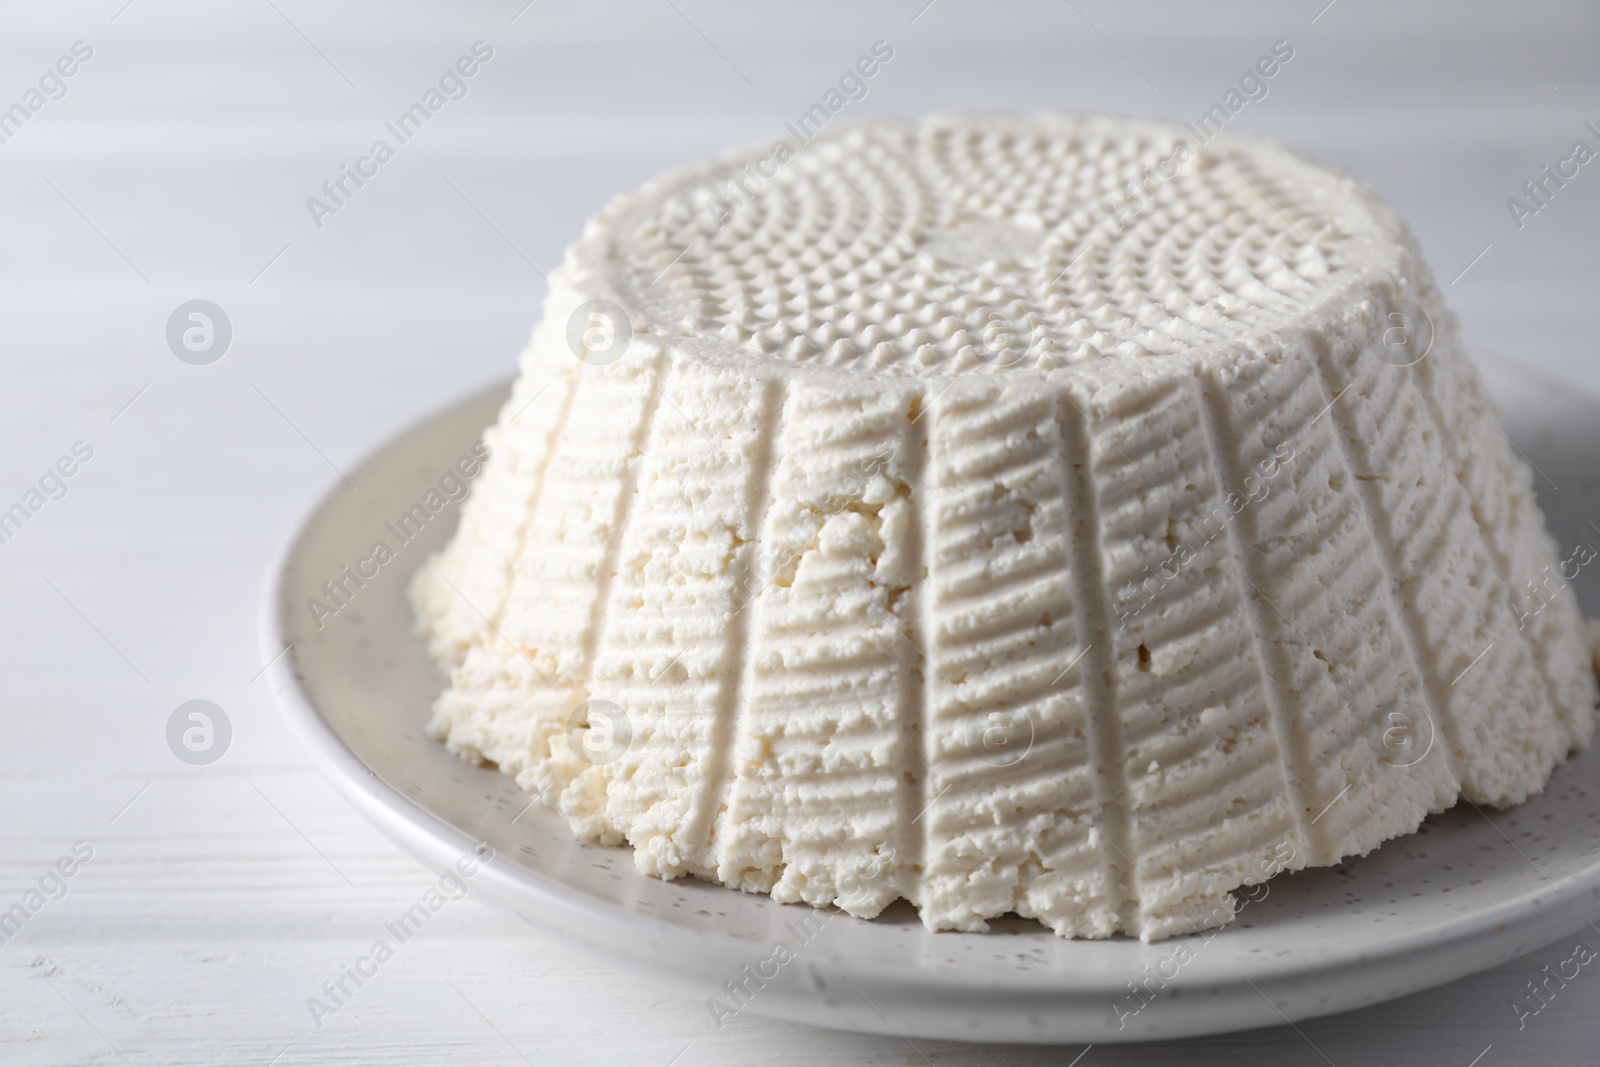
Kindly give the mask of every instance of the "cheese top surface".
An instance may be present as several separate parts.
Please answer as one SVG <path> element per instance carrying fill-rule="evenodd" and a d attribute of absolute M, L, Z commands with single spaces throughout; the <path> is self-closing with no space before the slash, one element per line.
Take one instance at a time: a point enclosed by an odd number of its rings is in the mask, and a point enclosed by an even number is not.
<path fill-rule="evenodd" d="M 1400 223 L 1363 186 L 1275 144 L 1227 134 L 1201 147 L 1193 131 L 1177 125 L 1074 116 L 992 117 L 870 123 L 828 131 L 797 147 L 793 136 L 732 151 L 717 161 L 674 170 L 609 206 L 573 251 L 576 262 L 600 278 L 640 326 L 691 339 L 706 355 L 753 357 L 917 377 L 1057 368 L 1105 356 L 1137 358 L 1247 343 L 1337 296 L 1368 273 L 1394 270 L 1400 248 Z"/>

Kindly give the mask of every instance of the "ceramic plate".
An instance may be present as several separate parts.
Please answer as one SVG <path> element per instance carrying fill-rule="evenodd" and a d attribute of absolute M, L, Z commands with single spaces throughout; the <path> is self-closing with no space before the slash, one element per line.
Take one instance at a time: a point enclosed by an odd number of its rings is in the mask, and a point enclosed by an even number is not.
<path fill-rule="evenodd" d="M 445 682 L 414 633 L 404 585 L 422 560 L 446 541 L 456 522 L 454 502 L 422 521 L 399 524 L 472 446 L 507 394 L 504 386 L 460 402 L 385 446 L 325 496 L 299 528 L 271 576 L 263 607 L 263 658 L 279 657 L 267 676 L 289 726 L 333 784 L 384 833 L 435 871 L 484 843 L 494 854 L 468 881 L 478 898 L 600 958 L 706 999 L 710 1015 L 749 1012 L 845 1029 L 951 1039 L 1014 1042 L 1105 1042 L 1177 1037 L 1272 1025 L 1377 1003 L 1483 969 L 1537 948 L 1600 914 L 1600 745 L 1559 769 L 1544 794 L 1514 809 L 1485 813 L 1463 804 L 1360 860 L 1276 878 L 1221 932 L 1146 945 L 1134 940 L 1066 941 L 1023 919 L 998 920 L 990 934 L 928 933 L 904 902 L 870 923 L 689 880 L 667 883 L 637 874 L 629 850 L 577 844 L 562 821 L 493 769 L 465 765 L 425 735 L 430 704 Z M 1539 469 L 1538 488 L 1554 532 L 1568 553 L 1582 540 L 1600 547 L 1600 403 L 1513 364 L 1495 361 L 1484 368 L 1503 410 L 1500 427 Z M 332 617 L 307 606 L 382 539 L 395 551 Z M 1600 568 L 1589 568 L 1577 581 L 1589 615 L 1600 614 Z"/>

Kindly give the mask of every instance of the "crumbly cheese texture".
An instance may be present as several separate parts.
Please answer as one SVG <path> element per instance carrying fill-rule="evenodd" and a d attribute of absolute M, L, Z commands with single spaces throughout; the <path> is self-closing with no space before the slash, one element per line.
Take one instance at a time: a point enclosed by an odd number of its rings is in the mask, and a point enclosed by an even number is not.
<path fill-rule="evenodd" d="M 1510 449 L 1433 279 L 1405 225 L 1364 186 L 1273 143 L 1144 122 L 1043 114 L 868 122 L 780 151 L 767 142 L 664 175 L 594 217 L 559 269 L 455 539 L 415 577 L 415 608 L 449 679 L 431 727 L 460 756 L 493 762 L 563 815 L 582 838 L 632 846 L 640 871 L 667 879 L 686 875 L 867 918 L 905 897 L 931 929 L 977 931 L 1007 912 L 1035 918 L 1062 936 L 1165 938 L 1227 923 L 1236 887 L 1369 851 L 1457 801 L 1506 806 L 1530 796 L 1595 730 L 1596 681 L 1590 640 L 1535 501 L 1529 469 Z M 620 358 L 575 355 L 570 322 L 590 301 L 610 301 L 632 328 Z"/>

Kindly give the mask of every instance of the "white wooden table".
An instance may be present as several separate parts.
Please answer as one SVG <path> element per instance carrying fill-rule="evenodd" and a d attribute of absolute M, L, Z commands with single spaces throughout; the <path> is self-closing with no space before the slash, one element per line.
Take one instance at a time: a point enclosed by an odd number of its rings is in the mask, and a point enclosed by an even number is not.
<path fill-rule="evenodd" d="M 1374 182 L 1415 227 L 1472 339 L 1600 391 L 1593 339 L 1600 326 L 1600 163 L 1586 167 L 1518 230 L 1504 202 L 1600 121 L 1600 11 L 1578 3 L 1442 2 L 1393 11 L 1377 0 L 1211 5 L 979 5 L 967 0 L 760 7 L 696 0 L 615 5 L 564 0 L 316 5 L 307 0 L 91 0 L 8 6 L 0 16 L 0 109 L 46 81 L 36 110 L 0 144 L 0 510 L 20 501 L 81 440 L 93 453 L 0 549 L 5 743 L 0 750 L 0 910 L 44 881 L 53 894 L 0 949 L 0 1062 L 44 1064 L 583 1063 L 671 1064 L 1396 1063 L 1414 1064 L 1593 1063 L 1600 1038 L 1600 980 L 1585 970 L 1520 1030 L 1512 1006 L 1541 967 L 1567 958 L 1579 934 L 1479 977 L 1356 1014 L 1246 1035 L 1127 1049 L 992 1049 L 837 1034 L 742 1015 L 719 1032 L 705 1007 L 581 958 L 470 900 L 452 905 L 319 1029 L 305 1004 L 434 880 L 350 813 L 288 739 L 260 683 L 254 620 L 265 567 L 291 519 L 332 473 L 439 403 L 506 374 L 539 309 L 546 271 L 589 213 L 662 167 L 778 131 L 880 38 L 896 50 L 856 114 L 1050 107 L 1197 117 L 1275 40 L 1290 40 L 1296 57 L 1234 125 L 1286 138 Z M 418 135 L 317 228 L 305 204 L 480 39 L 494 54 Z M 176 359 L 164 336 L 174 308 L 200 297 L 224 308 L 234 335 L 221 361 L 199 367 Z M 192 698 L 225 708 L 233 738 L 220 762 L 191 767 L 168 750 L 168 716 Z M 47 872 L 81 840 L 93 857 L 59 883 Z M 80 41 L 93 53 L 58 82 L 45 74 Z"/>

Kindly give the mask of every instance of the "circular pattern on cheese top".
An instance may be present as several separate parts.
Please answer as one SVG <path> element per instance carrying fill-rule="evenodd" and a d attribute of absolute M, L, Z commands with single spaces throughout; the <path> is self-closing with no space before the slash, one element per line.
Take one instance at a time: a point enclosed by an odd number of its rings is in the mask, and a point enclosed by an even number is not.
<path fill-rule="evenodd" d="M 1242 342 L 1300 319 L 1370 269 L 1395 270 L 1404 236 L 1397 220 L 1361 185 L 1276 145 L 1223 133 L 1204 141 L 1190 126 L 1043 114 L 1030 118 L 946 117 L 911 123 L 878 120 L 825 131 L 801 146 L 795 133 L 671 173 L 613 204 L 574 252 L 583 260 L 598 252 L 605 280 L 633 317 L 653 330 L 705 340 L 727 353 L 919 377 L 974 371 L 1048 370 L 1100 357 L 1137 358 Z"/>

